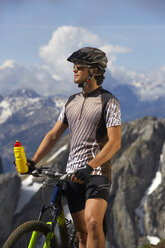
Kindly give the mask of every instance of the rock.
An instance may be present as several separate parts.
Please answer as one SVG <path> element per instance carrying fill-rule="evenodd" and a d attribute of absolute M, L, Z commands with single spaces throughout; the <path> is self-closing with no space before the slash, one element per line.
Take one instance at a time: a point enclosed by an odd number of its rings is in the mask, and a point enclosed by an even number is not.
<path fill-rule="evenodd" d="M 164 180 L 165 178 L 165 142 L 163 147 L 162 154 L 162 168 L 161 166 L 162 180 Z"/>
<path fill-rule="evenodd" d="M 162 163 L 159 165 L 161 166 L 159 174 L 161 174 L 158 176 L 161 176 L 161 182 L 154 192 L 148 195 L 148 197 L 145 203 L 145 213 L 144 217 L 146 233 L 151 236 L 157 236 L 161 238 L 159 239 L 163 239 L 164 238 L 165 218 L 165 142 L 163 147 L 162 154 Z"/>
<path fill-rule="evenodd" d="M 3 241 L 7 236 L 9 233 L 10 228 L 12 224 L 14 212 L 17 204 L 20 189 L 21 181 L 17 174 L 15 173 L 7 173 L 9 174 L 1 175 L 0 176 L 0 201 L 1 205 L 0 210 L 0 239 L 3 243 Z"/>
<path fill-rule="evenodd" d="M 110 222 L 111 244 L 116 248 L 136 248 L 138 245 L 138 239 L 146 235 L 146 233 L 141 234 L 139 227 L 138 218 L 136 215 L 135 210 L 139 205 L 144 193 L 151 183 L 159 166 L 160 156 L 165 138 L 165 121 L 163 120 L 149 117 L 147 118 L 139 119 L 131 122 L 123 124 L 122 131 L 122 148 L 113 159 L 113 181 L 111 197 L 111 206 Z"/>
<path fill-rule="evenodd" d="M 53 183 L 49 183 L 48 186 L 44 187 L 43 188 L 41 195 L 38 192 L 34 193 L 34 194 L 30 201 L 25 205 L 21 211 L 13 216 L 13 224 L 11 228 L 10 232 L 18 226 L 26 221 L 30 220 L 35 219 L 37 220 L 42 206 L 44 201 L 46 205 L 48 204 L 51 199 L 51 196 L 54 188 L 55 182 Z M 48 218 L 48 215 L 45 215 L 45 219 Z M 49 217 L 51 216 L 49 212 Z M 42 201 L 41 199 L 42 197 Z"/>

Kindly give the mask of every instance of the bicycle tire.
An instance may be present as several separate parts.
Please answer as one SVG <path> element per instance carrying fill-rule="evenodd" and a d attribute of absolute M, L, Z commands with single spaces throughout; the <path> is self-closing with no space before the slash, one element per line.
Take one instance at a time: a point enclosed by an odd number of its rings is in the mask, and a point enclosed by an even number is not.
<path fill-rule="evenodd" d="M 44 244 L 46 236 L 47 236 L 48 232 L 50 232 L 50 228 L 49 225 L 41 221 L 37 221 L 33 220 L 24 223 L 15 229 L 11 234 L 5 243 L 3 247 L 4 248 L 17 248 L 28 247 L 31 236 L 33 231 L 38 231 L 40 235 L 42 235 L 44 238 L 43 244 Z M 59 248 L 59 246 L 56 237 L 55 238 L 55 234 L 51 240 L 50 247 L 51 248 Z M 28 240 L 27 242 L 27 246 L 25 246 L 25 235 L 27 235 L 29 234 Z M 40 244 L 34 244 L 36 245 L 32 247 L 37 247 L 35 248 L 42 247 Z M 40 237 L 40 242 L 42 242 L 42 240 Z M 23 241 L 22 239 L 23 237 Z M 23 243 L 20 243 L 21 242 Z"/>

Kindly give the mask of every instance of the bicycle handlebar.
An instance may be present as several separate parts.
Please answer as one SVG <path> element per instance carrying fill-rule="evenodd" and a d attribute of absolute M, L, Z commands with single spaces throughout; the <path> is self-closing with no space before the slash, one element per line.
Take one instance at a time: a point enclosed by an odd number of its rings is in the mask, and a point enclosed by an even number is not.
<path fill-rule="evenodd" d="M 31 175 L 38 177 L 39 175 L 43 174 L 51 178 L 57 179 L 59 181 L 69 181 L 71 176 L 71 173 L 67 173 L 63 174 L 55 170 L 52 170 L 51 168 L 43 166 L 44 167 L 36 168 L 31 173 Z"/>

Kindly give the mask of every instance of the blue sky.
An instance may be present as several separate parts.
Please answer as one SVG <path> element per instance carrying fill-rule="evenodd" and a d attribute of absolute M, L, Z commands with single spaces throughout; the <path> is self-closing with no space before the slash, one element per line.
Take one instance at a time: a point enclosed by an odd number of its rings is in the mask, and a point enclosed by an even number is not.
<path fill-rule="evenodd" d="M 96 0 L 35 0 L 1 0 L 0 7 L 0 66 L 1 70 L 8 67 L 4 66 L 6 60 L 14 61 L 10 68 L 19 65 L 19 71 L 25 67 L 34 72 L 33 66 L 50 66 L 50 61 L 47 61 L 46 55 L 40 51 L 43 46 L 48 46 L 53 37 L 53 33 L 64 26 L 79 28 L 83 28 L 88 34 L 88 39 L 86 39 L 82 42 L 82 45 L 88 45 L 89 38 L 89 44 L 91 39 L 90 34 L 98 36 L 102 40 L 103 44 L 99 41 L 94 39 L 92 44 L 101 47 L 110 44 L 113 48 L 109 55 L 110 61 L 113 57 L 113 62 L 116 67 L 125 69 L 134 73 L 149 73 L 154 70 L 158 70 L 165 65 L 165 18 L 164 14 L 165 6 L 164 0 L 109 0 L 104 0 L 100 1 Z M 65 53 L 66 57 L 70 55 L 71 49 L 74 50 L 74 46 L 69 45 L 68 52 Z M 73 45 L 74 43 L 74 29 L 70 29 L 70 36 L 73 35 Z M 3 84 L 4 81 L 4 75 L 0 75 L 0 79 Z M 2 93 L 6 91 L 5 86 L 0 88 Z M 58 35 L 58 42 L 60 39 L 60 34 L 65 30 L 61 29 L 61 31 Z M 67 35 L 65 41 L 65 49 L 67 46 Z M 119 51 L 112 53 L 119 46 Z M 53 49 L 60 49 L 60 45 Z M 53 77 L 58 81 L 58 76 Z M 54 64 L 54 71 L 57 69 Z M 6 78 L 7 72 L 4 73 Z M 62 44 L 61 51 L 63 51 Z"/>

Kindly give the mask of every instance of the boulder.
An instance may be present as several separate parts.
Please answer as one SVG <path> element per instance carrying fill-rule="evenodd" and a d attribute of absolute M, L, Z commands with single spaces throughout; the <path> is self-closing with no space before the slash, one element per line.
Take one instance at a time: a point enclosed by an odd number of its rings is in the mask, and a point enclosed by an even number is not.
<path fill-rule="evenodd" d="M 145 192 L 150 185 L 159 167 L 160 157 L 162 152 L 162 148 L 165 138 L 165 121 L 151 117 L 148 117 L 136 120 L 129 123 L 124 123 L 122 129 L 122 148 L 113 159 L 113 164 L 112 168 L 113 172 L 113 180 L 110 204 L 111 204 L 110 223 L 110 237 L 111 243 L 116 248 L 134 248 L 138 247 L 138 240 L 146 235 L 146 231 L 143 222 L 142 225 L 142 230 L 140 230 L 139 221 L 139 217 L 136 213 L 136 210 L 140 204 Z"/>
<path fill-rule="evenodd" d="M 1 204 L 0 211 L 0 239 L 2 243 L 5 238 L 6 238 L 12 225 L 13 217 L 14 213 L 17 203 L 18 200 L 21 183 L 21 181 L 19 177 L 16 173 L 8 173 L 4 175 L 0 175 L 0 200 Z"/>
<path fill-rule="evenodd" d="M 155 183 L 159 184 L 155 190 L 150 194 L 148 196 L 144 206 L 145 214 L 144 213 L 144 218 L 146 233 L 150 236 L 157 236 L 161 238 L 159 239 L 164 239 L 165 223 L 165 142 L 163 148 L 162 152 L 160 165 L 159 170 L 157 173 L 157 182 L 155 177 Z"/>

